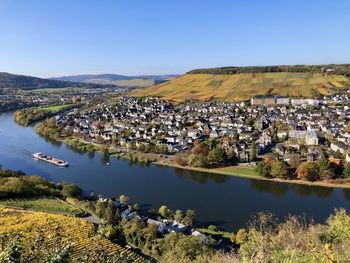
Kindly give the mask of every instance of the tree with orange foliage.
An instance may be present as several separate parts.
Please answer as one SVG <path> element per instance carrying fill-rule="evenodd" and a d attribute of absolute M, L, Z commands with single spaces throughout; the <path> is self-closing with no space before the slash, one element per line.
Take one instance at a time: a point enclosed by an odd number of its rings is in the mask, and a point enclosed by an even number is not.
<path fill-rule="evenodd" d="M 347 132 L 350 132 L 350 121 L 346 126 L 344 130 Z"/>
<path fill-rule="evenodd" d="M 301 180 L 314 181 L 318 179 L 317 167 L 314 163 L 308 162 L 302 162 L 298 167 L 296 171 L 297 175 L 297 178 Z"/>
<path fill-rule="evenodd" d="M 271 165 L 273 163 L 277 161 L 276 158 L 272 157 L 274 156 L 267 154 L 269 155 L 265 155 L 263 159 L 264 163 Z"/>

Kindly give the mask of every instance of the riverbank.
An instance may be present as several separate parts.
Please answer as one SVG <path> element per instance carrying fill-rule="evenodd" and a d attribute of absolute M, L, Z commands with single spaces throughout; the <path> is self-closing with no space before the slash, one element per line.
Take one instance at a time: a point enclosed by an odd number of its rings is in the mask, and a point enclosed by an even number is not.
<path fill-rule="evenodd" d="M 201 172 L 213 174 L 217 174 L 229 176 L 239 177 L 249 179 L 268 181 L 276 183 L 282 183 L 321 187 L 336 188 L 350 189 L 350 180 L 342 179 L 336 179 L 332 181 L 314 181 L 314 182 L 291 179 L 271 178 L 262 177 L 255 174 L 254 167 L 236 166 L 231 166 L 219 168 L 202 168 L 178 165 L 174 163 L 174 155 L 169 155 L 150 153 L 143 153 L 138 151 L 130 150 L 129 151 L 122 148 L 108 147 L 108 150 L 113 153 L 109 155 L 112 157 L 120 158 L 132 161 L 136 160 L 136 162 L 145 163 L 144 159 L 145 160 L 153 160 L 150 162 L 156 165 L 176 168 L 185 170 Z M 89 144 L 97 148 L 96 152 L 101 152 L 104 146 L 96 143 L 86 141 L 78 138 L 73 137 L 71 138 L 60 139 L 59 141 L 63 142 L 67 144 L 67 139 L 74 139 L 86 144 Z M 131 158 L 131 156 L 135 158 Z"/>
<path fill-rule="evenodd" d="M 254 169 L 251 167 L 232 166 L 223 168 L 210 168 L 212 169 L 204 168 L 199 168 L 195 167 L 183 166 L 165 162 L 158 161 L 154 163 L 157 165 L 164 166 L 187 170 L 207 173 L 216 174 L 239 177 L 248 179 L 261 180 L 273 182 L 278 183 L 283 183 L 303 185 L 310 186 L 316 186 L 334 188 L 343 188 L 350 189 L 350 180 L 348 181 L 342 179 L 342 182 L 339 182 L 339 179 L 333 182 L 327 181 L 318 181 L 312 182 L 306 181 L 285 179 L 275 178 L 270 178 L 262 177 L 258 175 L 254 174 Z"/>
<path fill-rule="evenodd" d="M 350 189 L 350 179 L 335 179 L 331 181 L 314 181 L 314 182 L 292 179 L 270 178 L 262 177 L 256 174 L 253 167 L 239 166 L 231 166 L 219 168 L 202 168 L 178 165 L 174 163 L 174 155 L 170 155 L 151 153 L 145 153 L 133 150 L 128 150 L 125 148 L 108 146 L 107 148 L 110 154 L 110 157 L 120 158 L 141 163 L 152 163 L 156 165 L 176 168 L 185 170 L 216 174 L 239 177 L 249 179 L 268 181 L 276 183 L 282 183 L 321 187 L 336 188 Z M 80 138 L 72 137 L 68 137 L 57 140 L 69 145 L 68 140 L 76 140 L 87 145 L 94 147 L 95 151 L 103 154 L 101 151 L 107 146 L 96 143 L 86 141 Z"/>

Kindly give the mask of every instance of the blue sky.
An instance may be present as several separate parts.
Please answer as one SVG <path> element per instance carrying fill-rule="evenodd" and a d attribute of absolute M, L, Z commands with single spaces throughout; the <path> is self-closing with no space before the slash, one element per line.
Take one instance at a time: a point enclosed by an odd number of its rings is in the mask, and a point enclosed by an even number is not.
<path fill-rule="evenodd" d="M 191 69 L 202 67 L 289 64 L 350 63 L 350 0 L 327 0 L 267 0 L 263 1 L 255 0 L 125 0 L 21 0 L 0 0 L 0 71 L 46 77 L 75 74 L 110 73 L 133 75 L 142 74 L 160 74 L 183 73 Z"/>

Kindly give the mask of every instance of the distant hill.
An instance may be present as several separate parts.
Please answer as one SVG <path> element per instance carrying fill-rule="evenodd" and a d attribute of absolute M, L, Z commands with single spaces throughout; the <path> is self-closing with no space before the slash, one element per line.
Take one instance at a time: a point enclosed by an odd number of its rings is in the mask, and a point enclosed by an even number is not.
<path fill-rule="evenodd" d="M 55 80 L 50 79 L 46 79 L 28 76 L 12 74 L 3 72 L 0 72 L 0 89 L 27 89 L 50 88 L 54 88 L 77 87 L 86 87 L 88 88 L 101 87 L 101 85 L 81 83 Z"/>
<path fill-rule="evenodd" d="M 99 84 L 110 84 L 115 85 L 121 87 L 126 87 L 128 88 L 137 87 L 141 88 L 148 87 L 162 83 L 177 76 L 178 75 L 150 75 L 132 76 L 128 76 L 113 74 L 101 74 L 97 75 L 87 75 L 65 76 L 61 77 L 53 78 L 54 80 L 69 81 L 86 83 Z"/>
<path fill-rule="evenodd" d="M 350 65 L 318 65 L 312 66 L 299 65 L 295 66 L 277 66 L 255 67 L 231 67 L 193 70 L 184 75 L 159 85 L 129 93 L 132 96 L 160 96 L 164 98 L 180 102 L 187 99 L 204 100 L 211 100 L 213 99 L 227 101 L 246 100 L 254 96 L 263 95 L 273 95 L 299 97 L 312 97 L 329 94 L 340 89 L 344 89 L 350 86 Z"/>

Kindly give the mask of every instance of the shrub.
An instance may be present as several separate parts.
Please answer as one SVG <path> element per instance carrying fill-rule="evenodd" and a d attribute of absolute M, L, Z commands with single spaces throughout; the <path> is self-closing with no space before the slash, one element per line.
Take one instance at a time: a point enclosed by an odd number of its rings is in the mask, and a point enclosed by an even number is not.
<path fill-rule="evenodd" d="M 62 189 L 62 195 L 67 198 L 68 197 L 81 197 L 83 193 L 82 189 L 77 185 L 75 184 L 70 184 L 64 183 Z"/>

